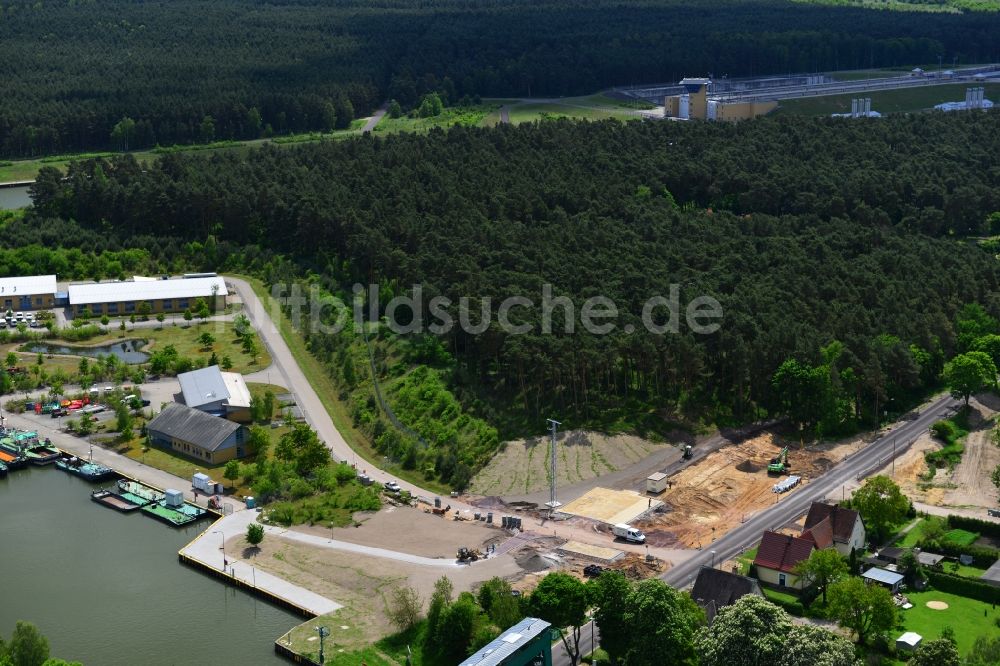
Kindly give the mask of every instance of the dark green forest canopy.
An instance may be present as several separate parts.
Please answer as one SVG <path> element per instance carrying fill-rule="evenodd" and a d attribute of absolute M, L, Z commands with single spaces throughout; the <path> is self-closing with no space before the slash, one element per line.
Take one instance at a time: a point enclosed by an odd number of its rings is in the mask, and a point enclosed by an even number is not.
<path fill-rule="evenodd" d="M 360 0 L 187 0 L 133 1 L 4 0 L 0 5 L 0 57 L 4 73 L 4 93 L 0 98 L 0 157 L 117 147 L 124 142 L 111 139 L 112 129 L 126 116 L 136 122 L 127 134 L 130 148 L 227 138 L 257 138 L 270 126 L 275 133 L 342 127 L 392 96 L 407 106 L 427 91 L 438 90 L 453 102 L 465 95 L 522 96 L 581 94 L 607 86 L 659 81 L 674 82 L 686 75 L 744 76 L 937 62 L 939 55 L 971 63 L 1000 60 L 1000 16 L 995 13 L 936 15 L 898 13 L 767 0 L 651 0 L 569 3 L 558 0 L 391 0 L 372 3 Z"/>
<path fill-rule="evenodd" d="M 788 357 L 821 366 L 820 348 L 838 339 L 845 347 L 834 362 L 850 404 L 834 428 L 865 417 L 876 400 L 913 397 L 935 384 L 942 362 L 956 351 L 955 316 L 964 304 L 977 301 L 999 316 L 997 261 L 972 243 L 928 235 L 977 232 L 997 205 L 999 113 L 888 118 L 877 121 L 774 119 L 731 126 L 709 124 L 552 122 L 487 130 L 457 128 L 444 132 L 215 155 L 169 155 L 143 169 L 129 158 L 75 164 L 64 182 L 53 169 L 42 172 L 35 193 L 37 210 L 7 228 L 19 244 L 40 240 L 65 245 L 124 242 L 169 260 L 182 242 L 212 240 L 215 270 L 230 266 L 257 271 L 273 282 L 289 275 L 259 249 L 290 255 L 334 291 L 356 281 L 382 283 L 397 291 L 419 282 L 427 295 L 503 297 L 520 293 L 538 302 L 543 284 L 579 300 L 598 293 L 614 300 L 623 314 L 613 335 L 547 335 L 532 334 L 512 337 L 493 329 L 477 337 L 454 331 L 441 342 L 456 359 L 447 376 L 464 405 L 495 424 L 511 406 L 535 415 L 551 407 L 582 422 L 599 420 L 609 411 L 678 410 L 714 418 L 740 420 L 782 411 L 771 377 Z M 648 297 L 667 294 L 672 283 L 681 284 L 682 303 L 703 294 L 718 298 L 726 313 L 720 330 L 713 335 L 624 333 Z M 343 340 L 315 333 L 310 349 L 332 362 Z"/>

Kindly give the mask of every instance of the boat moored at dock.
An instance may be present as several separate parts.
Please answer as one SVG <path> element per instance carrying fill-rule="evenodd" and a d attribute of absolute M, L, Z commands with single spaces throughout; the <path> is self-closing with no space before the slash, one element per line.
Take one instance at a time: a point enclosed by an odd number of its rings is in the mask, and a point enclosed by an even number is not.
<path fill-rule="evenodd" d="M 141 505 L 108 489 L 102 489 L 91 492 L 91 500 L 98 503 L 123 513 L 133 511 L 139 509 Z"/>
<path fill-rule="evenodd" d="M 12 452 L 2 448 L 0 448 L 0 463 L 2 463 L 11 471 L 23 468 L 28 464 L 27 458 L 18 452 Z"/>
<path fill-rule="evenodd" d="M 44 443 L 27 446 L 24 450 L 24 454 L 31 464 L 42 466 L 54 463 L 62 456 L 59 450 L 52 446 L 50 440 L 46 439 Z"/>
<path fill-rule="evenodd" d="M 91 482 L 98 482 L 108 480 L 113 478 L 118 475 L 113 469 L 93 462 L 84 460 L 74 457 L 62 457 L 55 461 L 55 466 L 62 470 Z"/>
<path fill-rule="evenodd" d="M 179 491 L 167 489 L 162 500 L 148 504 L 142 508 L 142 512 L 146 515 L 176 527 L 180 527 L 196 521 L 209 515 L 208 511 L 202 508 L 184 501 L 182 493 Z"/>

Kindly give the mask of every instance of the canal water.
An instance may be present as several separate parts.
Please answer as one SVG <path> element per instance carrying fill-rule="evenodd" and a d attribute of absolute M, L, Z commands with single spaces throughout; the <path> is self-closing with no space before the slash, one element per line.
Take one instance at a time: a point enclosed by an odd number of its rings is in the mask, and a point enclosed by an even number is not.
<path fill-rule="evenodd" d="M 0 634 L 8 639 L 18 619 L 34 622 L 49 641 L 53 656 L 82 662 L 84 666 L 187 666 L 198 663 L 219 666 L 277 665 L 290 663 L 274 654 L 273 641 L 303 619 L 178 563 L 177 551 L 208 525 L 206 521 L 184 529 L 176 529 L 137 513 L 124 515 L 98 505 L 89 499 L 91 484 L 51 467 L 13 471 L 0 481 Z"/>
<path fill-rule="evenodd" d="M 0 188 L 0 210 L 7 209 L 16 209 L 30 206 L 32 202 L 28 194 L 28 186 L 23 187 Z"/>

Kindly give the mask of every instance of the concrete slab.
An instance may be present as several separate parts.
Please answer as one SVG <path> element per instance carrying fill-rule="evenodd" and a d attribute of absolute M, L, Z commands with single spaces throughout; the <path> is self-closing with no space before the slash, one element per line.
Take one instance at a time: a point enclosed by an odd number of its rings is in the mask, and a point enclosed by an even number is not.
<path fill-rule="evenodd" d="M 584 517 L 610 524 L 628 523 L 661 506 L 662 502 L 647 497 L 637 492 L 629 490 L 613 490 L 599 487 L 592 489 L 581 497 L 562 507 L 560 513 Z"/>
<path fill-rule="evenodd" d="M 568 541 L 557 549 L 560 553 L 604 563 L 610 563 L 624 556 L 624 551 L 587 544 L 576 541 Z"/>

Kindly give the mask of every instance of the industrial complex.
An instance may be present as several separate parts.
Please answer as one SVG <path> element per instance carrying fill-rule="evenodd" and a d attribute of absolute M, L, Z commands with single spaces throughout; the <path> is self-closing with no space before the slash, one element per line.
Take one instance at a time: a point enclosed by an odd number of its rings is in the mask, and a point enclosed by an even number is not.
<path fill-rule="evenodd" d="M 762 116 L 776 109 L 782 100 L 835 95 L 858 94 L 862 109 L 853 108 L 852 117 L 879 115 L 871 109 L 869 95 L 874 92 L 918 87 L 967 83 L 973 86 L 966 93 L 966 100 L 939 106 L 943 110 L 990 108 L 993 104 L 984 98 L 981 83 L 1000 80 L 1000 65 L 985 65 L 968 68 L 930 72 L 917 68 L 899 76 L 840 81 L 829 75 L 809 75 L 744 79 L 684 78 L 677 84 L 615 90 L 618 95 L 664 105 L 664 117 L 680 120 L 738 121 Z"/>

